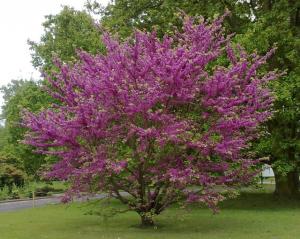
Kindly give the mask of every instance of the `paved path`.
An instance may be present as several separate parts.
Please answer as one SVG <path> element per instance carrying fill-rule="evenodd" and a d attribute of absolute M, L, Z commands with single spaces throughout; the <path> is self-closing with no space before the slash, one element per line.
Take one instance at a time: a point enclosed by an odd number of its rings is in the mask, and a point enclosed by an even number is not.
<path fill-rule="evenodd" d="M 31 208 L 33 207 L 33 201 L 31 200 L 17 200 L 19 201 L 5 202 L 1 202 L 0 200 L 0 213 L 3 212 L 10 211 L 14 211 L 22 209 Z M 34 203 L 34 207 L 38 207 L 50 204 L 56 204 L 60 203 L 62 195 L 56 195 L 58 196 L 52 196 L 54 197 L 36 199 Z M 86 201 L 90 199 L 101 199 L 107 196 L 105 195 L 107 194 L 100 194 L 89 197 L 84 196 L 79 198 L 76 198 L 75 201 Z M 127 195 L 127 193 L 125 193 L 121 192 L 121 195 Z"/>
<path fill-rule="evenodd" d="M 9 211 L 13 211 L 22 209 L 31 208 L 33 207 L 33 201 L 31 200 L 26 200 L 22 201 L 6 202 L 0 202 L 0 213 L 2 212 Z M 38 207 L 49 204 L 55 204 L 60 203 L 60 197 L 50 197 L 52 198 L 48 198 L 36 199 L 34 205 L 35 203 L 35 207 Z"/>

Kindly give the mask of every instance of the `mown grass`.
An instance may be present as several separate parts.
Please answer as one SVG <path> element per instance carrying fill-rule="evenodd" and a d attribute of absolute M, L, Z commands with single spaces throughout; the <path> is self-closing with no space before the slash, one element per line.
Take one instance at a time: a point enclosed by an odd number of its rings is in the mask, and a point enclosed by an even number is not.
<path fill-rule="evenodd" d="M 163 214 L 156 218 L 157 227 L 142 229 L 139 226 L 139 216 L 132 212 L 120 214 L 106 220 L 101 217 L 94 215 L 85 215 L 89 210 L 89 204 L 75 203 L 71 205 L 53 205 L 45 207 L 7 213 L 0 213 L 0 239 L 83 239 L 152 239 L 156 238 L 163 239 L 200 239 L 198 238 L 208 239 L 296 239 L 300 238 L 300 200 L 277 200 L 273 198 L 271 194 L 260 190 L 251 192 L 242 193 L 239 198 L 229 200 L 221 204 L 221 212 L 214 216 L 209 209 L 197 206 L 193 206 L 187 211 L 175 206 L 167 210 Z M 102 206 L 103 210 L 106 211 L 106 207 Z M 117 207 L 121 206 L 114 203 Z"/>

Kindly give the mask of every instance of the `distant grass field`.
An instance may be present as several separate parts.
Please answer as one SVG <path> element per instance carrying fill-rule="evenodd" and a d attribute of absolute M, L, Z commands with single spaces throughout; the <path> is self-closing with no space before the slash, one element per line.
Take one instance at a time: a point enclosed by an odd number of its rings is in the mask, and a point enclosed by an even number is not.
<path fill-rule="evenodd" d="M 0 239 L 118 239 L 225 239 L 296 239 L 300 238 L 300 200 L 290 200 L 278 201 L 273 198 L 271 194 L 258 190 L 254 190 L 256 191 L 244 193 L 237 199 L 231 199 L 221 204 L 221 214 L 213 215 L 209 209 L 194 206 L 188 211 L 176 207 L 172 207 L 156 218 L 157 227 L 144 229 L 139 228 L 139 217 L 134 213 L 130 213 L 120 214 L 106 220 L 101 217 L 94 215 L 85 215 L 88 210 L 87 204 L 55 205 L 39 208 L 7 213 L 0 213 Z M 115 206 L 121 206 L 115 203 Z"/>

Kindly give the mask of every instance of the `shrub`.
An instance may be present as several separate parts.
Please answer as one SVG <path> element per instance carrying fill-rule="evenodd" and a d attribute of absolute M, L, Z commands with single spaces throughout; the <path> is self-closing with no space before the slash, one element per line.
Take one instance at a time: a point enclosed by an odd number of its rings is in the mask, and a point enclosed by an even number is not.
<path fill-rule="evenodd" d="M 9 198 L 10 192 L 10 191 L 7 185 L 6 185 L 1 188 L 0 189 L 0 200 L 5 200 Z"/>
<path fill-rule="evenodd" d="M 20 187 L 24 185 L 25 180 L 26 176 L 24 172 L 21 170 L 12 165 L 6 164 L 7 163 L 2 163 L 0 169 L 0 188 L 3 188 L 4 186 L 8 186 L 10 190 L 11 190 L 14 185 Z"/>

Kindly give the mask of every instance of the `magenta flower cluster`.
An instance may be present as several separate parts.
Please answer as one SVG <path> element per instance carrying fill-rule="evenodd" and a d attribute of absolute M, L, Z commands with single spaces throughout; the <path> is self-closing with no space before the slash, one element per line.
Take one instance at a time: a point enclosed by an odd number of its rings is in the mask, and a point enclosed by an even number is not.
<path fill-rule="evenodd" d="M 249 182 L 255 173 L 252 168 L 256 161 L 244 150 L 257 135 L 258 126 L 271 116 L 272 97 L 266 86 L 267 82 L 278 76 L 273 72 L 258 75 L 258 68 L 265 62 L 272 52 L 262 57 L 253 54 L 249 55 L 240 47 L 232 48 L 230 36 L 225 37 L 222 26 L 223 17 L 209 24 L 201 19 L 196 20 L 185 16 L 182 29 L 172 36 L 166 36 L 161 40 L 157 38 L 155 32 L 147 33 L 137 31 L 133 37 L 122 43 L 107 34 L 103 37 L 107 50 L 106 55 L 93 55 L 79 51 L 80 61 L 74 65 L 68 65 L 56 60 L 56 64 L 60 72 L 48 77 L 49 93 L 60 103 L 38 114 L 25 112 L 24 123 L 30 130 L 26 138 L 25 142 L 36 147 L 40 153 L 59 157 L 48 176 L 72 182 L 72 187 L 65 198 L 70 198 L 81 193 L 105 192 L 127 204 L 130 209 L 138 212 L 141 216 L 158 214 L 171 204 L 181 199 L 194 202 L 201 201 L 214 208 L 219 200 L 223 198 L 215 186 L 231 186 Z M 222 66 L 216 63 L 223 62 Z"/>

